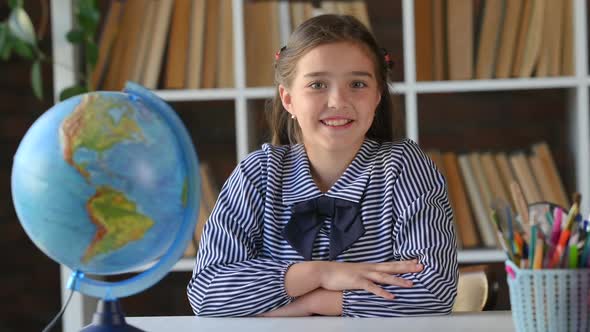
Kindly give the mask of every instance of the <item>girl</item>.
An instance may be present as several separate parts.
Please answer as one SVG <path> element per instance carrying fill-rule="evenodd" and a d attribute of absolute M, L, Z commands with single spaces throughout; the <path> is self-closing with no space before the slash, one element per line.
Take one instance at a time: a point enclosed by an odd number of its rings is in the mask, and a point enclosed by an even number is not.
<path fill-rule="evenodd" d="M 389 55 L 382 53 L 369 31 L 352 16 L 322 15 L 306 21 L 295 30 L 284 48 L 276 54 L 276 74 L 277 92 L 270 115 L 274 146 L 267 144 L 241 161 L 223 187 L 203 233 L 194 271 L 187 288 L 189 300 L 195 314 L 201 316 L 298 316 L 319 315 L 365 317 L 450 313 L 456 295 L 457 275 L 456 242 L 444 178 L 416 144 L 409 140 L 392 143 L 384 142 L 379 129 L 391 108 L 391 98 L 388 88 Z"/>

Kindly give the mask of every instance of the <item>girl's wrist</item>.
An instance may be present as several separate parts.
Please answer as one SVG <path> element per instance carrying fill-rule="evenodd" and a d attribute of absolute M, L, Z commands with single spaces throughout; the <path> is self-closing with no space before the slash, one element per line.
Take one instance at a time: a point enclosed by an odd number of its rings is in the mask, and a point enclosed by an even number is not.
<path fill-rule="evenodd" d="M 316 261 L 307 261 L 294 264 L 290 267 L 285 274 L 284 281 L 285 279 L 285 288 L 288 295 L 294 297 L 299 297 L 317 289 L 320 287 L 320 282 L 322 266 L 324 262 Z"/>
<path fill-rule="evenodd" d="M 303 304 L 305 307 L 305 311 L 315 314 L 326 316 L 340 316 L 342 313 L 342 309 L 343 295 L 342 291 L 334 291 L 326 290 L 322 288 L 319 288 L 314 291 L 306 295 Z"/>

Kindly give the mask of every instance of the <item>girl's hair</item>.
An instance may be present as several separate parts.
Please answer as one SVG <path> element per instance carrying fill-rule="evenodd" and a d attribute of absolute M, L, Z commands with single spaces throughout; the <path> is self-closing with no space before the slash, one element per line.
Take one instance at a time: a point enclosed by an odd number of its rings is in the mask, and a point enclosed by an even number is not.
<path fill-rule="evenodd" d="M 276 90 L 274 98 L 266 107 L 267 117 L 271 130 L 271 138 L 272 144 L 279 145 L 302 143 L 301 130 L 298 124 L 283 107 L 278 89 L 279 84 L 290 87 L 296 74 L 296 64 L 310 50 L 321 45 L 339 42 L 350 42 L 358 45 L 368 52 L 372 59 L 375 66 L 376 81 L 381 92 L 381 99 L 376 111 L 372 125 L 367 132 L 366 137 L 380 142 L 392 139 L 392 129 L 393 101 L 388 87 L 389 75 L 391 67 L 390 61 L 386 61 L 385 51 L 377 45 L 376 40 L 366 27 L 353 16 L 328 14 L 314 17 L 300 24 L 291 35 L 286 46 L 277 53 L 275 65 L 275 80 Z"/>

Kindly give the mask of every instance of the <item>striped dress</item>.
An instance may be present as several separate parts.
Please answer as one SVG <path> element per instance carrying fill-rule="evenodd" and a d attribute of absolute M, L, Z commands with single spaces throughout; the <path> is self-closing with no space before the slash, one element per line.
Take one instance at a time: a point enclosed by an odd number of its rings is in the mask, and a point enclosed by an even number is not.
<path fill-rule="evenodd" d="M 395 295 L 395 299 L 388 300 L 363 290 L 343 290 L 342 316 L 351 317 L 380 317 L 450 313 L 456 294 L 458 274 L 455 232 L 444 179 L 433 163 L 413 141 L 407 139 L 396 143 L 379 143 L 367 139 L 344 173 L 328 192 L 322 194 L 311 177 L 309 161 L 302 145 L 282 146 L 264 145 L 261 150 L 253 152 L 239 164 L 225 183 L 203 232 L 194 270 L 187 287 L 188 298 L 194 312 L 197 316 L 253 316 L 279 308 L 294 300 L 285 291 L 284 277 L 288 267 L 304 260 L 280 234 L 291 216 L 291 208 L 294 204 L 324 195 L 359 203 L 365 232 L 355 243 L 335 259 L 340 262 L 383 262 L 418 258 L 424 266 L 423 272 L 399 275 L 414 282 L 411 288 L 383 285 L 383 288 Z M 313 245 L 312 260 L 328 260 L 330 221 L 326 219 Z"/>

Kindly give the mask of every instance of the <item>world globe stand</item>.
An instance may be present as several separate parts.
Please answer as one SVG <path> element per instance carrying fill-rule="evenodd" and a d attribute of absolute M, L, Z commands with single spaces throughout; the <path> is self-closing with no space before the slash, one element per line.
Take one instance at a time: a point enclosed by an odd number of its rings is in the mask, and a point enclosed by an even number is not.
<path fill-rule="evenodd" d="M 99 299 L 99 304 L 91 324 L 82 331 L 142 331 L 126 323 L 118 299 L 134 295 L 156 284 L 170 271 L 182 256 L 193 235 L 199 209 L 200 195 L 199 161 L 188 131 L 175 111 L 165 102 L 149 90 L 133 82 L 127 82 L 123 92 L 99 91 L 76 96 L 55 105 L 36 120 L 21 141 L 14 157 L 11 179 L 12 198 L 19 220 L 25 231 L 38 248 L 55 261 L 74 271 L 66 287 L 70 290 Z M 137 272 L 141 267 L 143 271 L 123 280 L 105 281 L 100 277 Z"/>
<path fill-rule="evenodd" d="M 93 316 L 92 323 L 81 330 L 83 332 L 125 332 L 144 331 L 131 325 L 127 324 L 120 303 L 117 299 L 111 300 L 104 300 L 100 299 L 98 303 L 96 311 Z"/>

